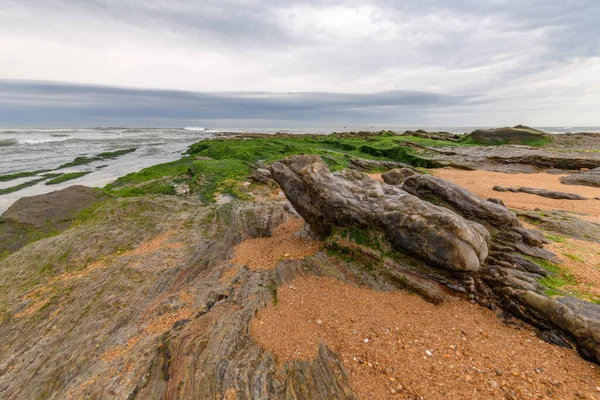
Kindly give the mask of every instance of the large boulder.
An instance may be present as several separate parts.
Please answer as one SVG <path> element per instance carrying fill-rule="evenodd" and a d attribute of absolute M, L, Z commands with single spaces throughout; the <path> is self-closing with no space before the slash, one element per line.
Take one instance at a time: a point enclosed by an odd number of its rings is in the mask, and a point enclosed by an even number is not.
<path fill-rule="evenodd" d="M 480 198 L 468 190 L 457 185 L 447 180 L 430 175 L 425 175 L 415 174 L 407 178 L 402 185 L 402 189 L 420 198 L 452 209 L 464 217 L 481 223 L 485 225 L 489 224 L 496 227 L 507 228 L 517 227 L 521 225 L 516 215 L 507 208 L 489 201 Z"/>
<path fill-rule="evenodd" d="M 492 129 L 479 129 L 474 131 L 469 135 L 474 142 L 484 144 L 527 144 L 533 141 L 551 141 L 550 137 L 542 131 L 522 125 L 516 125 L 518 126 Z"/>
<path fill-rule="evenodd" d="M 337 174 L 331 173 L 327 166 L 320 157 L 313 155 L 296 155 L 273 164 L 271 170 L 273 176 L 297 211 L 307 222 L 313 232 L 322 237 L 327 236 L 333 227 L 359 226 L 363 228 L 383 231 L 395 249 L 415 256 L 437 266 L 460 271 L 478 271 L 488 254 L 487 242 L 490 238 L 488 231 L 479 223 L 467 220 L 454 212 L 422 200 L 397 187 L 378 182 L 354 171 L 348 171 Z"/>
<path fill-rule="evenodd" d="M 78 215 L 85 209 L 107 198 L 106 194 L 100 189 L 76 185 L 62 190 L 30 197 L 24 197 L 16 201 L 0 218 L 0 251 L 14 251 L 31 241 L 51 233 L 56 233 L 67 229 Z"/>

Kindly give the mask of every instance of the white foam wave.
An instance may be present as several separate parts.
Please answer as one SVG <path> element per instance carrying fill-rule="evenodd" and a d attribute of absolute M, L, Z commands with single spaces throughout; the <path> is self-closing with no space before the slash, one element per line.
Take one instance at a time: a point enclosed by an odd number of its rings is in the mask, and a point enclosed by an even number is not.
<path fill-rule="evenodd" d="M 185 127 L 184 130 L 193 131 L 206 131 L 206 128 L 202 127 Z"/>

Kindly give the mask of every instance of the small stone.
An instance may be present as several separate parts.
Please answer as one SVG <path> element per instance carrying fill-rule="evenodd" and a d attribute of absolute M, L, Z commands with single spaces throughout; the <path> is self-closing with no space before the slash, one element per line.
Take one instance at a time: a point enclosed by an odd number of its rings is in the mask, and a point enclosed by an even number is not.
<path fill-rule="evenodd" d="M 291 254 L 288 253 L 284 254 L 284 257 L 290 257 L 290 255 Z"/>
<path fill-rule="evenodd" d="M 500 369 L 496 369 L 495 371 L 496 375 L 501 376 L 502 376 L 502 371 Z"/>
<path fill-rule="evenodd" d="M 469 382 L 473 379 L 472 378 L 470 375 L 466 375 L 465 378 L 466 381 Z"/>
<path fill-rule="evenodd" d="M 431 351 L 430 350 L 426 350 L 425 352 L 428 356 L 432 356 L 433 355 Z"/>
<path fill-rule="evenodd" d="M 498 383 L 494 380 L 490 380 L 489 383 L 490 387 L 492 388 L 496 388 L 498 387 Z"/>
<path fill-rule="evenodd" d="M 261 324 L 259 325 L 264 325 L 264 322 L 262 321 L 258 322 Z"/>
<path fill-rule="evenodd" d="M 397 391 L 393 388 L 390 389 L 391 394 L 395 394 L 396 392 Z"/>
<path fill-rule="evenodd" d="M 372 368 L 373 366 L 369 361 L 368 366 Z"/>
<path fill-rule="evenodd" d="M 365 340 L 364 338 L 364 343 L 368 343 L 369 341 L 369 340 L 367 337 Z"/>
<path fill-rule="evenodd" d="M 320 319 L 319 319 L 315 322 L 319 325 L 322 325 L 323 321 Z"/>

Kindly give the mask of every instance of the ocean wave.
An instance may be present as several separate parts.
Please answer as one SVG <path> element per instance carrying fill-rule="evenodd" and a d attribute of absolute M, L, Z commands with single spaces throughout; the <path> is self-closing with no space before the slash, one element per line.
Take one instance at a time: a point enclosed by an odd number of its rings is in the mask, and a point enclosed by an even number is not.
<path fill-rule="evenodd" d="M 49 136 L 54 137 L 60 138 L 63 137 L 68 137 L 71 135 L 65 134 L 52 134 Z"/>
<path fill-rule="evenodd" d="M 202 127 L 185 127 L 184 130 L 191 131 L 206 131 L 206 128 Z"/>
<path fill-rule="evenodd" d="M 53 143 L 64 142 L 70 139 L 60 137 L 62 138 L 56 139 L 52 138 L 32 139 L 25 139 L 20 141 L 20 143 L 30 145 L 34 145 L 48 143 Z"/>
<path fill-rule="evenodd" d="M 18 144 L 18 140 L 16 139 L 4 139 L 0 140 L 0 147 L 6 147 L 13 146 Z"/>

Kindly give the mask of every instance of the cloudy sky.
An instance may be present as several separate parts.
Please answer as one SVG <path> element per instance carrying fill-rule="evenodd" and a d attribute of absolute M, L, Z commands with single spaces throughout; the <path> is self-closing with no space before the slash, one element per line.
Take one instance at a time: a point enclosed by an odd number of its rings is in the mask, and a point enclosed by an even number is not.
<path fill-rule="evenodd" d="M 304 0 L 0 0 L 0 126 L 85 126 L 108 125 L 180 126 L 185 125 L 275 127 L 379 126 L 489 126 L 523 124 L 538 126 L 600 126 L 600 0 Z"/>

